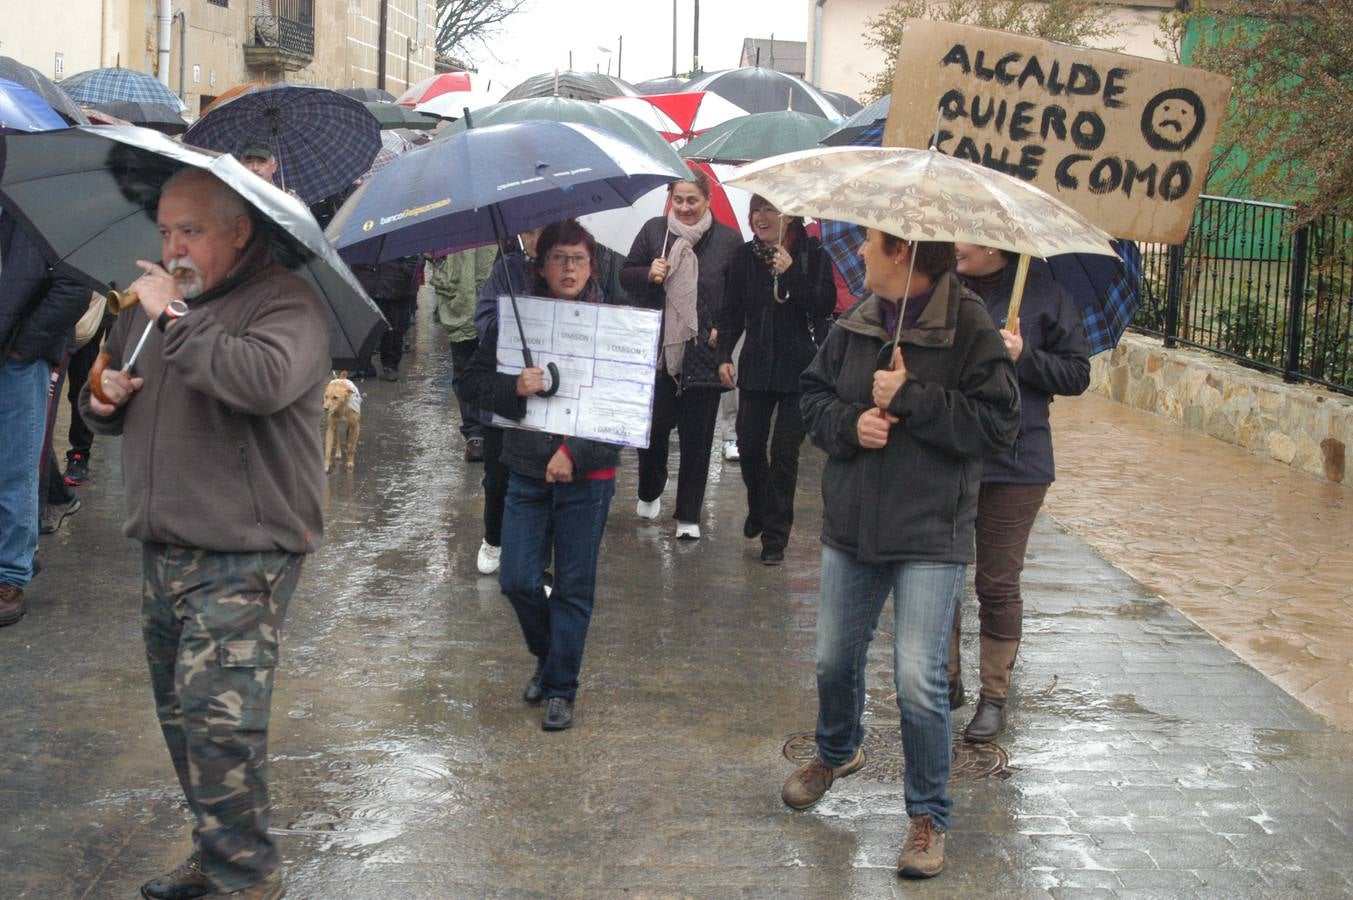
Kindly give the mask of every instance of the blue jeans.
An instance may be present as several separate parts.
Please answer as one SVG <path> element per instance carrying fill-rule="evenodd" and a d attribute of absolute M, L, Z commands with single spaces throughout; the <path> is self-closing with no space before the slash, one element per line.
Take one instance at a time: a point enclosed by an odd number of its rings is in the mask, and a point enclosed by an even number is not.
<path fill-rule="evenodd" d="M 5 435 L 6 451 L 0 454 L 0 583 L 24 587 L 31 580 L 33 559 L 38 543 L 39 489 L 39 467 L 45 434 L 47 393 L 50 377 L 50 365 L 42 360 L 26 364 L 7 358 L 0 365 L 0 435 Z"/>
<path fill-rule="evenodd" d="M 867 651 L 889 592 L 894 593 L 894 675 L 905 764 L 905 799 L 908 816 L 930 815 L 935 829 L 946 832 L 952 803 L 947 791 L 952 754 L 947 684 L 948 640 L 956 605 L 963 589 L 966 566 L 958 563 L 927 562 L 861 563 L 849 554 L 824 545 L 822 553 L 821 592 L 816 634 L 816 665 L 819 705 L 816 741 L 820 761 L 835 768 L 852 759 L 863 739 L 861 720 L 865 702 L 865 670 Z"/>
<path fill-rule="evenodd" d="M 574 699 L 594 598 L 599 550 L 615 488 L 613 480 L 580 480 L 553 484 L 513 472 L 510 476 L 503 518 L 500 587 L 514 608 L 529 650 L 540 660 L 542 696 Z M 553 543 L 554 577 L 552 593 L 547 597 L 543 588 L 542 574 L 549 561 L 550 539 Z"/>

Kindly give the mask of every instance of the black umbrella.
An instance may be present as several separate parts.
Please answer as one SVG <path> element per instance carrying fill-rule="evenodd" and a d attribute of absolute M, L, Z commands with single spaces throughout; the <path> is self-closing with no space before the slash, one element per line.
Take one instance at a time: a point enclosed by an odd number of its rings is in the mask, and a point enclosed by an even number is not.
<path fill-rule="evenodd" d="M 750 113 L 790 110 L 835 120 L 841 117 L 840 112 L 830 100 L 814 87 L 802 79 L 768 68 L 749 66 L 716 72 L 694 79 L 683 88 L 682 92 L 709 91 L 716 93 Z"/>
<path fill-rule="evenodd" d="M 441 120 L 437 117 L 415 112 L 411 108 L 389 102 L 364 101 L 363 105 L 376 118 L 382 130 L 395 129 L 435 129 Z"/>
<path fill-rule="evenodd" d="M 395 97 L 384 89 L 365 87 L 357 88 L 339 88 L 336 92 L 363 102 L 373 102 L 394 103 Z"/>
<path fill-rule="evenodd" d="M 71 124 L 89 124 L 89 120 L 74 100 L 59 86 L 37 70 L 10 57 L 0 56 L 0 78 L 20 84 L 35 93 Z"/>
<path fill-rule="evenodd" d="M 539 97 L 555 96 L 583 100 L 596 101 L 617 96 L 635 96 L 639 93 L 633 86 L 622 80 L 602 73 L 566 70 L 561 72 L 540 74 L 526 79 L 506 93 L 501 99 L 506 101 Z"/>
<path fill-rule="evenodd" d="M 177 110 L 166 105 L 139 101 L 107 101 L 94 104 L 94 108 L 131 123 L 156 130 L 169 135 L 181 134 L 187 130 L 188 124 L 182 117 Z"/>
<path fill-rule="evenodd" d="M 175 172 L 187 166 L 207 170 L 240 194 L 252 210 L 252 217 L 271 244 L 275 259 L 311 283 L 328 313 L 331 356 L 340 367 L 355 367 L 370 356 L 385 325 L 381 314 L 327 240 L 303 203 L 259 178 L 232 157 L 185 146 L 156 131 L 130 126 L 84 126 L 56 131 L 3 136 L 3 172 L 0 176 L 0 204 L 24 226 L 52 265 L 102 293 L 127 285 L 141 275 L 136 259 L 159 259 L 161 241 L 153 211 L 164 182 Z"/>

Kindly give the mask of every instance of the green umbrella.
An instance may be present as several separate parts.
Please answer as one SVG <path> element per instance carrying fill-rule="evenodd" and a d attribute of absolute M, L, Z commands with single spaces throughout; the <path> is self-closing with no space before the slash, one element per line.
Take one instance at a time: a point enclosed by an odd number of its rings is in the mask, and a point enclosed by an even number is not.
<path fill-rule="evenodd" d="M 680 151 L 682 157 L 717 163 L 743 163 L 816 147 L 825 136 L 836 128 L 836 124 L 825 118 L 792 111 L 779 111 L 753 114 L 728 121 L 709 129 L 687 143 Z"/>
<path fill-rule="evenodd" d="M 589 125 L 640 148 L 679 171 L 685 171 L 686 165 L 667 141 L 645 122 L 633 115 L 594 102 L 558 97 L 542 97 L 501 102 L 470 111 L 470 118 L 473 128 L 527 120 L 544 120 Z M 444 140 L 466 129 L 463 117 L 442 129 L 435 140 Z"/>
<path fill-rule="evenodd" d="M 440 121 L 437 117 L 420 114 L 407 107 L 387 102 L 371 101 L 364 101 L 363 104 L 378 121 L 382 130 L 401 128 L 416 129 L 435 129 Z"/>

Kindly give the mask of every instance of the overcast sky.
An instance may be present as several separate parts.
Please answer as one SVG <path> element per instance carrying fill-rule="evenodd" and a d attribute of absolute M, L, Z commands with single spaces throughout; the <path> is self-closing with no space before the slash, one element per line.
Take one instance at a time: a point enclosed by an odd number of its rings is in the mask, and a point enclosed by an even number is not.
<path fill-rule="evenodd" d="M 609 59 L 612 75 L 618 71 L 628 81 L 635 82 L 671 74 L 673 0 L 528 0 L 528 8 L 507 20 L 486 49 L 476 46 L 470 53 L 481 72 L 501 79 L 510 87 L 530 75 L 568 68 L 571 50 L 574 70 L 606 70 Z M 700 64 L 707 71 L 737 66 L 744 37 L 756 37 L 803 41 L 807 35 L 808 3 L 804 0 L 700 0 Z M 691 69 L 694 0 L 677 0 L 677 66 L 680 73 Z M 623 60 L 619 57 L 623 35 Z"/>

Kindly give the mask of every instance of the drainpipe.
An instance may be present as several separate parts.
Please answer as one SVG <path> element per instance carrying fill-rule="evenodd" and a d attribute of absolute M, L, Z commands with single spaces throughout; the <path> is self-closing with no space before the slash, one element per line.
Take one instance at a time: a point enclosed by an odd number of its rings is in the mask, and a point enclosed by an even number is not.
<path fill-rule="evenodd" d="M 173 18 L 179 20 L 180 32 L 180 52 L 179 81 L 180 85 L 178 93 L 180 100 L 186 102 L 186 85 L 185 87 L 187 48 L 186 40 L 187 36 L 187 13 L 185 9 L 181 8 L 174 12 Z"/>
<path fill-rule="evenodd" d="M 171 50 L 171 41 L 172 27 L 171 0 L 158 0 L 157 31 L 158 36 L 157 47 L 157 78 L 167 87 L 169 83 L 169 66 Z"/>
<path fill-rule="evenodd" d="M 384 90 L 386 86 L 386 64 L 387 44 L 388 0 L 380 0 L 379 10 L 378 41 L 377 49 L 378 53 L 377 72 L 377 88 Z"/>
<path fill-rule="evenodd" d="M 821 46 L 823 27 L 823 8 L 827 0 L 816 0 L 814 10 L 813 33 L 813 54 L 811 78 L 811 83 L 816 87 L 821 87 Z"/>

